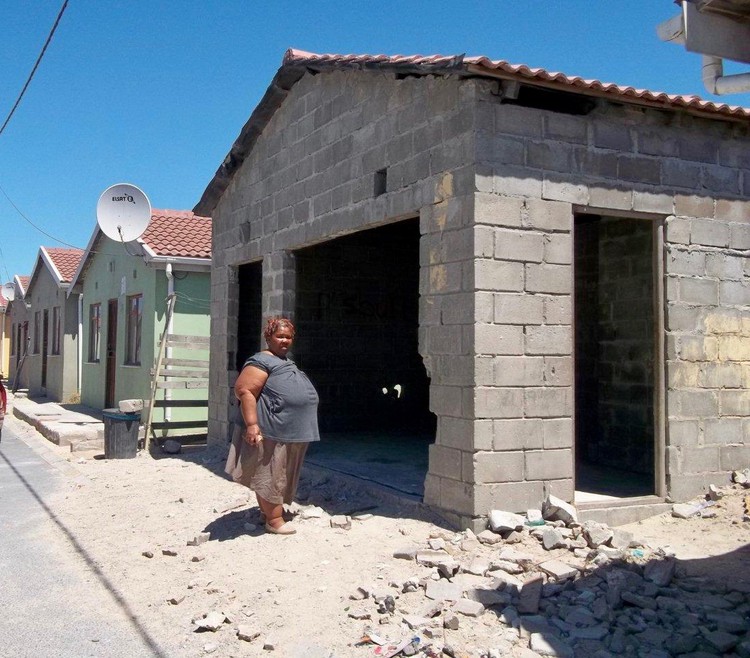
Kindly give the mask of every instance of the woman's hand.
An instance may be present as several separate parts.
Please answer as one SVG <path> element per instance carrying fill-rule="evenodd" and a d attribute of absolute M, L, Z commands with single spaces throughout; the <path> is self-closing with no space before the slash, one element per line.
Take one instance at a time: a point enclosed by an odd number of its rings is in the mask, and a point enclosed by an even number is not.
<path fill-rule="evenodd" d="M 247 425 L 245 432 L 245 441 L 251 445 L 255 445 L 261 442 L 263 438 L 259 427 L 257 423 L 255 424 Z"/>

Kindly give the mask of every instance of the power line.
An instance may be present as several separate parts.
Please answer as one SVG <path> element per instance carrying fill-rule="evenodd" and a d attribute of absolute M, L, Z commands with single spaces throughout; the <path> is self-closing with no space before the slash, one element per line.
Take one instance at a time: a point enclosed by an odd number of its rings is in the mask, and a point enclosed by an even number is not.
<path fill-rule="evenodd" d="M 15 103 L 0 129 L 0 134 L 2 134 L 20 103 L 38 67 L 55 32 L 68 4 L 68 0 L 64 0 L 63 4 L 60 10 L 53 26 L 31 72 L 28 77 Z"/>

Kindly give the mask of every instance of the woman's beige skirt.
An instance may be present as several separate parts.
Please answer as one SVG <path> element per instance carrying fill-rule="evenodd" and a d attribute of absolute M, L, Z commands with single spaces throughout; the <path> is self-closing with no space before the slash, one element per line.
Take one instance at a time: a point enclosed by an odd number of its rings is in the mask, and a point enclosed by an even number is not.
<path fill-rule="evenodd" d="M 258 495 L 273 504 L 290 504 L 294 499 L 298 485 L 301 469 L 309 443 L 296 442 L 286 443 L 264 438 L 259 444 L 251 445 L 244 440 L 244 427 L 236 426 L 234 432 L 225 470 L 235 481 L 251 489 Z"/>

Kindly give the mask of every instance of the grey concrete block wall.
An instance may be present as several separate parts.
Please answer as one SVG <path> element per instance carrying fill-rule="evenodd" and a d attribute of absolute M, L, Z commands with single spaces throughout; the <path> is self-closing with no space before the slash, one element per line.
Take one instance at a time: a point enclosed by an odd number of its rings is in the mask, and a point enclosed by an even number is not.
<path fill-rule="evenodd" d="M 418 215 L 420 224 L 419 349 L 431 380 L 430 408 L 439 418 L 425 486 L 425 500 L 460 525 L 476 525 L 495 506 L 518 511 L 539 505 L 545 493 L 573 497 L 573 282 L 572 229 L 576 212 L 642 217 L 664 226 L 665 352 L 672 378 L 666 389 L 667 486 L 674 497 L 689 496 L 718 472 L 694 472 L 701 460 L 685 457 L 691 446 L 711 447 L 718 469 L 745 454 L 745 436 L 737 438 L 737 427 L 745 428 L 748 372 L 747 288 L 750 208 L 743 199 L 750 176 L 744 152 L 750 147 L 747 125 L 595 100 L 589 114 L 569 114 L 500 102 L 495 82 L 433 77 L 396 79 L 392 74 L 351 71 L 304 75 L 276 111 L 214 210 L 214 257 L 211 372 L 211 440 L 224 441 L 233 373 L 226 360 L 237 344 L 231 309 L 238 297 L 230 272 L 243 263 L 263 260 L 263 307 L 266 314 L 294 308 L 294 260 L 287 252 L 383 223 Z M 715 414 L 710 419 L 688 416 L 693 405 Z M 728 422 L 726 435 L 709 422 Z"/>

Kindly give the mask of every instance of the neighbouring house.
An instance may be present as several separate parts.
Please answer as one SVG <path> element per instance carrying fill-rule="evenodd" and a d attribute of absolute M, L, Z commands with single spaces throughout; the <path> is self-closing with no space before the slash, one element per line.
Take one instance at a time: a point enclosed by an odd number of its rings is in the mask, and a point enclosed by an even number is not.
<path fill-rule="evenodd" d="M 0 292 L 0 376 L 5 377 L 9 376 L 11 336 L 12 334 L 11 324 L 11 320 L 8 307 L 9 301 Z"/>
<path fill-rule="evenodd" d="M 70 402 L 77 400 L 79 388 L 78 366 L 79 322 L 77 300 L 66 294 L 84 251 L 73 248 L 55 248 L 41 246 L 24 297 L 28 309 L 30 342 L 25 366 L 28 378 L 28 391 L 31 396 L 44 396 L 60 402 Z"/>
<path fill-rule="evenodd" d="M 258 346 L 262 315 L 291 315 L 299 328 L 295 357 L 319 388 L 324 441 L 341 440 L 341 448 L 375 437 L 385 447 L 391 470 L 425 445 L 424 501 L 460 526 L 483 527 L 489 510 L 538 508 L 548 493 L 573 502 L 593 518 L 624 522 L 729 481 L 732 470 L 750 466 L 750 109 L 620 86 L 481 57 L 323 55 L 290 51 L 194 210 L 213 217 L 210 442 L 226 442 L 233 411 L 232 385 L 244 356 Z"/>
<path fill-rule="evenodd" d="M 153 377 L 152 373 L 162 334 L 165 330 L 168 296 L 175 299 L 174 311 L 170 321 L 169 333 L 208 337 L 209 319 L 211 236 L 211 220 L 188 211 L 153 209 L 149 225 L 142 237 L 127 243 L 116 242 L 104 235 L 98 227 L 94 231 L 73 279 L 71 294 L 82 295 L 82 372 L 81 403 L 100 409 L 116 407 L 121 399 L 142 399 L 148 405 Z M 164 409 L 158 410 L 157 421 L 188 421 L 201 416 L 206 419 L 205 391 L 201 391 L 205 401 L 202 408 L 177 408 L 172 414 Z M 167 356 L 176 359 L 191 359 L 191 350 L 170 347 Z M 175 399 L 197 396 L 184 390 L 166 393 Z M 206 352 L 199 357 L 208 359 Z"/>
<path fill-rule="evenodd" d="M 10 362 L 8 374 L 8 380 L 13 389 L 28 389 L 29 381 L 26 357 L 29 345 L 29 311 L 25 295 L 30 280 L 29 276 L 15 275 L 13 279 L 14 289 L 13 300 L 8 302 L 6 313 L 10 318 L 11 328 Z"/>

